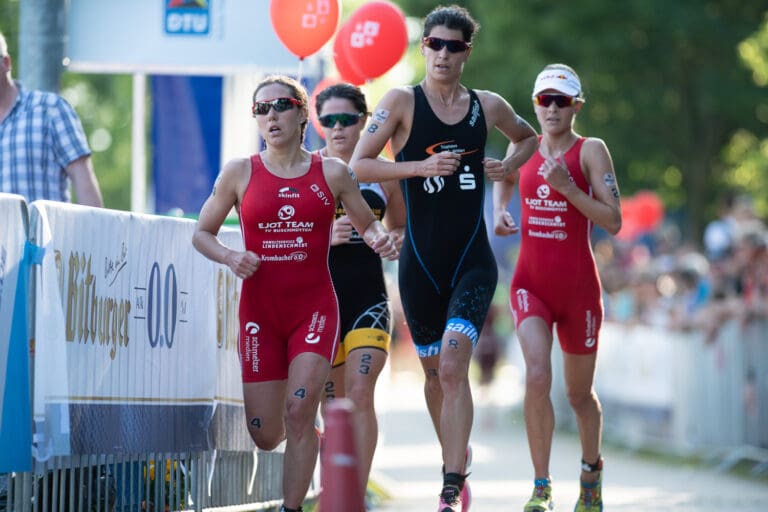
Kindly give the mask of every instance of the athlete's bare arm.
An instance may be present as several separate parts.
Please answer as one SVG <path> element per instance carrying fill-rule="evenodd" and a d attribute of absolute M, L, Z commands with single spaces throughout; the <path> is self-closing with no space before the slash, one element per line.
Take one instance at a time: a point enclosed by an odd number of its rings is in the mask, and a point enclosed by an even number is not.
<path fill-rule="evenodd" d="M 503 180 L 518 170 L 538 148 L 538 141 L 536 132 L 524 119 L 517 114 L 509 103 L 499 95 L 490 91 L 476 91 L 484 112 L 489 132 L 495 127 L 511 141 L 507 153 L 503 160 L 488 158 L 484 159 L 484 170 L 489 179 L 495 182 Z"/>
<path fill-rule="evenodd" d="M 514 190 L 514 180 L 510 177 L 505 180 L 494 182 L 493 189 L 494 234 L 501 236 L 507 236 L 518 232 L 519 228 L 516 224 L 511 214 L 507 209 L 510 200 L 511 200 Z"/>
<path fill-rule="evenodd" d="M 326 180 L 336 200 L 342 203 L 347 215 L 355 228 L 362 236 L 366 243 L 378 254 L 382 257 L 392 260 L 396 259 L 399 255 L 395 242 L 381 222 L 377 220 L 361 193 L 352 171 L 344 162 L 336 158 L 323 158 L 323 169 Z"/>
<path fill-rule="evenodd" d="M 211 194 L 202 207 L 192 240 L 193 246 L 202 254 L 213 261 L 227 265 L 234 272 L 237 277 L 244 279 L 251 276 L 258 268 L 260 261 L 255 253 L 248 251 L 235 251 L 221 243 L 217 235 L 226 217 L 234 206 L 239 205 L 250 177 L 250 159 L 233 159 L 225 165 L 215 183 Z"/>
<path fill-rule="evenodd" d="M 416 176 L 443 176 L 452 174 L 458 167 L 461 157 L 451 152 L 442 152 L 434 154 L 422 161 L 392 162 L 377 158 L 389 140 L 391 143 L 391 149 L 396 155 L 404 147 L 411 130 L 415 100 L 412 88 L 401 87 L 393 89 L 386 93 L 373 112 L 370 122 L 361 136 L 350 161 L 351 165 L 361 182 L 378 182 L 395 179 L 401 179 Z"/>
<path fill-rule="evenodd" d="M 403 240 L 406 221 L 406 212 L 404 198 L 398 181 L 393 180 L 380 183 L 387 197 L 387 205 L 385 215 L 383 221 L 385 226 L 389 231 L 396 243 L 398 250 L 401 249 Z"/>
<path fill-rule="evenodd" d="M 621 229 L 622 221 L 620 203 L 620 193 L 616 175 L 610 153 L 603 140 L 596 138 L 588 138 L 584 143 L 581 155 L 585 175 L 593 190 L 594 201 L 583 213 L 597 225 L 614 235 Z"/>
<path fill-rule="evenodd" d="M 559 159 L 548 158 L 544 163 L 542 174 L 551 186 L 566 197 L 580 212 L 594 223 L 614 235 L 621 229 L 620 196 L 612 161 L 607 147 L 601 139 L 593 138 L 587 138 L 583 144 L 580 157 L 582 170 L 592 190 L 592 197 L 580 189 L 569 178 L 568 171 L 562 165 Z"/>

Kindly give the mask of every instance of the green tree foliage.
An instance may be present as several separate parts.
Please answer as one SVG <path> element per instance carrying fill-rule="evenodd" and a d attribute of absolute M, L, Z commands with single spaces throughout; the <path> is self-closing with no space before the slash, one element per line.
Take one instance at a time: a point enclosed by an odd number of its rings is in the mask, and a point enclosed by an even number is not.
<path fill-rule="evenodd" d="M 764 15 L 763 22 L 756 32 L 741 43 L 738 48 L 740 57 L 747 66 L 752 70 L 755 83 L 760 86 L 768 86 L 768 11 Z"/>
<path fill-rule="evenodd" d="M 725 176 L 726 182 L 734 188 L 750 191 L 758 191 L 755 200 L 756 210 L 766 216 L 768 212 L 768 196 L 765 192 L 768 188 L 768 138 L 765 130 L 759 131 L 760 137 L 746 130 L 739 130 L 733 136 L 729 145 L 725 148 L 723 157 L 728 166 Z M 757 31 L 739 45 L 738 49 L 740 58 L 752 72 L 754 82 L 765 90 L 768 85 L 768 12 L 766 12 L 762 23 Z M 762 101 L 755 104 L 755 114 L 764 124 L 768 124 L 768 102 Z"/>
<path fill-rule="evenodd" d="M 76 109 L 80 117 L 92 150 L 92 159 L 95 171 L 102 193 L 105 206 L 113 209 L 130 210 L 131 163 L 132 79 L 130 75 L 94 74 L 64 73 L 62 77 L 62 86 L 61 93 Z"/>
<path fill-rule="evenodd" d="M 19 4 L 18 0 L 0 0 L 0 31 L 4 34 L 9 46 L 9 53 L 12 58 L 13 62 L 17 62 L 18 50 L 16 46 L 19 34 Z"/>
<path fill-rule="evenodd" d="M 625 0 L 620 2 L 584 0 L 578 2 L 529 0 L 471 0 L 455 2 L 468 8 L 482 25 L 464 75 L 466 86 L 491 89 L 505 96 L 520 114 L 536 126 L 529 94 L 537 72 L 547 63 L 562 62 L 572 65 L 582 77 L 587 102 L 577 121 L 577 132 L 603 138 L 611 149 L 624 196 L 644 188 L 659 191 L 668 210 L 677 214 L 691 240 L 698 241 L 703 223 L 716 215 L 715 204 L 725 188 L 746 188 L 756 197 L 768 197 L 768 184 L 765 179 L 742 183 L 743 172 L 729 172 L 741 167 L 741 159 L 754 161 L 754 150 L 767 147 L 756 134 L 765 134 L 768 123 L 768 96 L 755 77 L 767 76 L 765 46 L 768 36 L 756 31 L 767 13 L 765 3 L 734 0 Z M 762 62 L 754 50 L 740 50 L 763 64 L 759 71 L 750 70 L 739 57 L 739 45 L 751 37 L 762 50 Z M 431 0 L 400 0 L 396 2 L 411 16 L 422 17 L 436 5 Z M 504 144 L 499 137 L 491 144 Z"/>

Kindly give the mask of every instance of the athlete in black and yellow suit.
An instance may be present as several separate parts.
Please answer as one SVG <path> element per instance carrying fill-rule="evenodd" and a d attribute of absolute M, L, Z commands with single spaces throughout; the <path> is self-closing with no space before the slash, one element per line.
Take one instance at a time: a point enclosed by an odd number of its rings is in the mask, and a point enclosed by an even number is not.
<path fill-rule="evenodd" d="M 378 437 L 378 429 L 374 401 L 375 386 L 388 357 L 391 325 L 390 305 L 381 258 L 365 244 L 353 227 L 343 205 L 338 204 L 333 227 L 329 263 L 333 283 L 338 299 L 340 315 L 340 346 L 325 384 L 324 403 L 334 398 L 345 397 L 351 399 L 355 406 L 353 416 L 357 441 L 358 463 L 361 485 L 365 489 Z M 335 157 L 348 161 L 359 138 L 367 112 L 365 97 L 360 89 L 350 84 L 340 83 L 326 88 L 317 95 L 316 109 L 327 145 L 320 152 L 325 156 Z M 360 184 L 361 194 L 378 220 L 400 233 L 405 222 L 405 210 L 400 190 L 396 180 L 384 183 Z"/>

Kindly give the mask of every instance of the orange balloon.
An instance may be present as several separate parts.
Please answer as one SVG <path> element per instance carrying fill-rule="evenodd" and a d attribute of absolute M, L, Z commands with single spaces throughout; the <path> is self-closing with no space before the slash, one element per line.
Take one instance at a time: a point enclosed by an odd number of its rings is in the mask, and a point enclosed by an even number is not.
<path fill-rule="evenodd" d="M 319 122 L 315 106 L 317 97 L 320 92 L 326 88 L 336 84 L 342 82 L 340 78 L 336 76 L 326 77 L 319 81 L 311 94 L 310 99 L 309 111 L 310 113 L 310 120 L 317 134 L 323 139 L 325 139 L 325 135 L 322 127 Z"/>
<path fill-rule="evenodd" d="M 317 52 L 333 36 L 338 26 L 340 11 L 340 0 L 270 0 L 270 16 L 273 28 L 279 39 L 288 50 L 302 59 Z"/>
<path fill-rule="evenodd" d="M 335 39 L 333 47 L 333 56 L 335 65 L 339 74 L 343 80 L 355 85 L 362 85 L 365 81 L 365 77 L 356 72 L 349 59 L 348 50 L 350 27 L 349 23 L 345 23 L 340 27 Z"/>
<path fill-rule="evenodd" d="M 399 7 L 388 1 L 373 1 L 365 4 L 356 10 L 348 20 L 349 32 L 341 44 L 346 46 L 350 63 L 356 72 L 367 79 L 373 79 L 382 75 L 394 66 L 402 57 L 407 49 L 408 41 L 404 14 Z"/>

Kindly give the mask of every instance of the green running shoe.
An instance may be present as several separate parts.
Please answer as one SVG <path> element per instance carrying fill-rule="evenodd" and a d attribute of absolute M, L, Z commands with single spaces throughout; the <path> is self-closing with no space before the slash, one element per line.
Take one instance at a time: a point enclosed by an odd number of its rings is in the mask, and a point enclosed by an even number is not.
<path fill-rule="evenodd" d="M 602 474 L 600 473 L 597 481 L 593 483 L 588 484 L 582 481 L 580 495 L 579 499 L 574 509 L 574 512 L 603 512 L 602 494 L 601 487 Z"/>
<path fill-rule="evenodd" d="M 554 505 L 552 495 L 551 481 L 548 479 L 537 479 L 535 482 L 535 486 L 531 498 L 525 506 L 524 508 L 524 512 L 547 512 L 554 509 Z"/>

